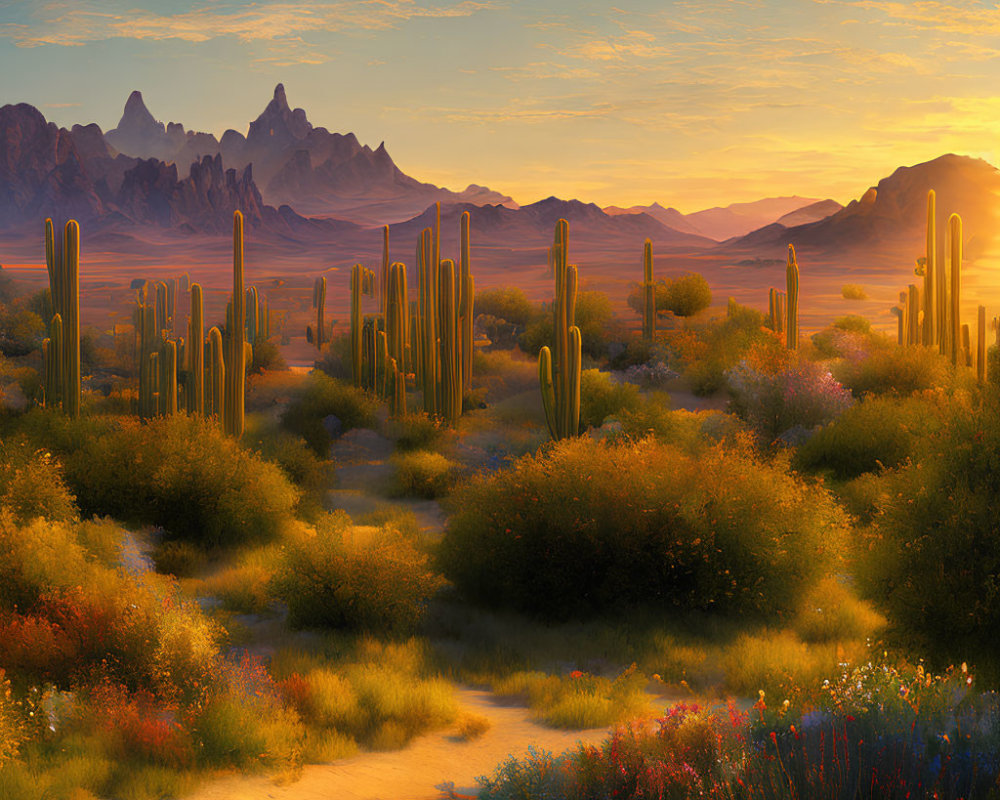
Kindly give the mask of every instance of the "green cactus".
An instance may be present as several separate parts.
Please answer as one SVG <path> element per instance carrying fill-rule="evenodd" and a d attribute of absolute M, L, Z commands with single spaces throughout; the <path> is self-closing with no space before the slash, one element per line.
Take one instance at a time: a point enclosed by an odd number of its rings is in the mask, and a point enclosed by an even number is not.
<path fill-rule="evenodd" d="M 364 378 L 363 371 L 364 358 L 363 339 L 364 333 L 363 329 L 364 323 L 362 312 L 362 295 L 374 296 L 375 281 L 373 272 L 359 264 L 355 264 L 352 269 L 351 276 L 351 333 L 352 375 L 354 384 L 358 389 L 362 387 Z"/>
<path fill-rule="evenodd" d="M 936 212 L 936 196 L 933 189 L 928 191 L 927 208 L 926 245 L 923 274 L 923 309 L 924 313 L 922 343 L 927 346 L 933 346 L 937 344 L 937 330 L 938 322 L 936 313 L 937 307 L 935 295 L 938 268 L 937 261 L 935 216 Z"/>
<path fill-rule="evenodd" d="M 651 240 L 647 238 L 644 243 L 643 262 L 643 321 L 642 336 L 645 341 L 650 342 L 654 339 L 655 333 L 656 310 L 655 299 L 655 287 L 653 275 L 653 256 Z"/>
<path fill-rule="evenodd" d="M 392 389 L 390 403 L 390 415 L 397 416 L 405 415 L 407 410 L 406 401 L 406 391 L 405 374 L 399 370 L 396 359 L 390 357 L 389 362 L 389 372 Z"/>
<path fill-rule="evenodd" d="M 471 273 L 471 243 L 470 230 L 471 218 L 469 212 L 465 210 L 461 217 L 460 232 L 459 318 L 462 391 L 463 396 L 471 392 L 472 369 L 473 359 L 474 305 L 475 298 L 474 279 Z"/>
<path fill-rule="evenodd" d="M 62 391 L 62 370 L 63 330 L 61 314 L 56 313 L 51 320 L 49 344 L 45 359 L 45 401 L 46 407 L 56 408 L 61 401 Z"/>
<path fill-rule="evenodd" d="M 64 413 L 72 417 L 78 416 L 80 412 L 81 388 L 79 297 L 79 256 L 80 234 L 78 222 L 71 220 L 65 224 L 61 252 L 57 246 L 52 219 L 45 219 L 45 234 L 46 260 L 49 277 L 51 301 L 54 312 L 53 319 L 58 315 L 61 323 L 61 336 L 55 337 L 50 330 L 49 356 L 53 364 L 53 380 L 58 380 L 58 390 L 50 400 L 47 396 L 46 404 L 53 405 L 56 398 L 61 402 Z"/>
<path fill-rule="evenodd" d="M 190 314 L 188 338 L 188 371 L 186 398 L 188 411 L 197 414 L 205 414 L 204 347 L 204 312 L 203 291 L 200 284 L 195 283 L 190 285 Z"/>
<path fill-rule="evenodd" d="M 327 280 L 325 276 L 320 276 L 315 279 L 312 304 L 316 312 L 316 329 L 307 328 L 307 339 L 316 345 L 317 349 L 322 350 L 322 346 L 326 343 L 325 311 L 326 299 Z"/>
<path fill-rule="evenodd" d="M 407 299 L 407 282 L 405 265 L 399 262 L 395 262 L 390 266 L 387 291 L 386 313 L 385 317 L 387 342 L 390 357 L 396 360 L 397 365 L 405 375 L 410 348 L 410 336 L 409 303 Z"/>
<path fill-rule="evenodd" d="M 379 274 L 379 292 L 378 290 L 381 316 L 386 317 L 387 313 L 389 286 L 389 273 L 390 269 L 389 252 L 389 225 L 383 226 L 383 240 L 382 259 Z"/>
<path fill-rule="evenodd" d="M 214 326 L 210 329 L 208 338 L 210 355 L 209 362 L 210 379 L 206 383 L 206 413 L 212 414 L 221 420 L 224 413 L 225 400 L 226 374 L 223 338 L 220 329 Z"/>
<path fill-rule="evenodd" d="M 543 347 L 539 354 L 539 376 L 547 423 L 552 437 L 558 439 L 577 435 L 579 431 L 581 363 L 582 356 L 580 330 L 574 323 L 577 285 L 577 268 L 567 264 L 568 242 L 568 222 L 562 219 L 557 222 L 550 258 L 555 276 L 555 299 L 553 304 L 555 363 L 548 347 Z"/>
<path fill-rule="evenodd" d="M 245 301 L 243 284 L 244 226 L 243 216 L 240 211 L 235 211 L 233 233 L 233 290 L 231 302 L 231 323 L 228 328 L 228 344 L 229 357 L 225 378 L 224 427 L 225 433 L 238 439 L 244 432 L 245 362 L 244 332 L 245 328 Z"/>
<path fill-rule="evenodd" d="M 162 415 L 175 415 L 178 409 L 177 402 L 177 352 L 176 341 L 167 339 L 163 344 L 160 355 L 160 409 Z"/>
<path fill-rule="evenodd" d="M 438 385 L 440 378 L 440 352 L 438 344 L 439 270 L 440 263 L 435 254 L 435 238 L 431 229 L 425 229 L 421 235 L 418 256 L 418 266 L 420 302 L 420 312 L 422 339 L 421 346 L 422 362 L 420 374 L 423 391 L 423 401 L 425 413 L 434 414 L 439 412 L 438 397 Z"/>
<path fill-rule="evenodd" d="M 961 272 L 963 252 L 962 247 L 962 220 L 958 214 L 952 214 L 949 219 L 949 225 L 951 258 L 950 305 L 949 319 L 951 334 L 949 352 L 953 365 L 959 364 L 959 350 L 962 344 L 961 317 L 960 309 L 961 293 Z"/>
<path fill-rule="evenodd" d="M 441 396 L 439 413 L 450 423 L 457 421 L 462 411 L 462 392 L 461 365 L 458 350 L 457 310 L 455 292 L 455 264 L 450 258 L 441 261 L 440 270 L 439 313 L 441 326 L 440 333 Z"/>
<path fill-rule="evenodd" d="M 920 343 L 919 312 L 920 307 L 919 290 L 915 284 L 909 284 L 907 292 L 906 318 L 907 322 L 906 341 L 907 345 L 914 346 Z"/>
<path fill-rule="evenodd" d="M 786 270 L 787 302 L 786 342 L 788 350 L 797 350 L 799 341 L 798 320 L 798 303 L 799 271 L 795 256 L 794 246 L 788 244 L 788 261 Z"/>

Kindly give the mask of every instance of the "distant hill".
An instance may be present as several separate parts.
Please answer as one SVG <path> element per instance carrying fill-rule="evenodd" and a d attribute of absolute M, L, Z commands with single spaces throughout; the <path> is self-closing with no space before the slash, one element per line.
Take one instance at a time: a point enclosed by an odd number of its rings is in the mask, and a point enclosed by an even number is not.
<path fill-rule="evenodd" d="M 830 216 L 843 208 L 841 204 L 831 199 L 827 199 L 802 207 L 779 218 L 776 222 L 785 227 L 793 227 L 819 221 Z"/>
<path fill-rule="evenodd" d="M 943 248 L 945 226 L 951 213 L 958 213 L 962 218 L 968 256 L 975 257 L 979 244 L 992 236 L 997 224 L 997 209 L 1000 202 L 1000 171 L 986 161 L 959 155 L 948 154 L 927 162 L 908 167 L 901 167 L 869 189 L 857 200 L 822 220 L 792 227 L 771 225 L 724 245 L 724 249 L 735 252 L 751 252 L 760 257 L 776 257 L 790 242 L 797 247 L 831 252 L 868 248 L 883 249 L 908 247 L 915 258 L 920 254 L 926 223 L 927 194 L 930 189 L 935 189 L 939 246 Z"/>
<path fill-rule="evenodd" d="M 472 183 L 463 192 L 455 192 L 415 180 L 398 169 L 382 143 L 374 149 L 360 143 L 353 133 L 341 134 L 311 125 L 303 108 L 290 108 L 282 83 L 277 85 L 269 103 L 244 134 L 228 129 L 218 141 L 213 135 L 186 130 L 180 123 L 159 123 L 145 106 L 141 93 L 134 90 L 127 100 L 120 122 L 105 138 L 120 153 L 174 163 L 181 169 L 207 155 L 221 155 L 224 166 L 243 170 L 251 164 L 265 201 L 274 205 L 289 204 L 301 213 L 317 216 L 334 216 L 372 225 L 411 217 L 436 201 L 484 204 L 513 203 L 509 197 Z"/>

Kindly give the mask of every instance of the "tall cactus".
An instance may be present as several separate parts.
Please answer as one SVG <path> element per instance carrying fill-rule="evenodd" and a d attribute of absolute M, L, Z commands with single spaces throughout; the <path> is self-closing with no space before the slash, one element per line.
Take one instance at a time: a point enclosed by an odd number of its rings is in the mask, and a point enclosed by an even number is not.
<path fill-rule="evenodd" d="M 386 313 L 385 318 L 387 341 L 390 357 L 395 360 L 399 369 L 405 374 L 410 348 L 410 335 L 409 304 L 407 298 L 407 282 L 405 265 L 395 261 L 390 267 L 387 289 Z"/>
<path fill-rule="evenodd" d="M 786 340 L 788 350 L 794 350 L 798 348 L 799 341 L 798 318 L 798 305 L 799 271 L 793 245 L 788 244 L 788 259 L 786 271 L 787 305 Z"/>
<path fill-rule="evenodd" d="M 79 260 L 80 232 L 78 223 L 72 219 L 65 224 L 61 252 L 57 246 L 52 219 L 46 219 L 45 224 L 46 259 L 49 276 L 53 310 L 60 318 L 62 326 L 61 342 L 50 341 L 50 357 L 58 359 L 59 395 L 64 413 L 72 417 L 79 416 L 81 397 L 79 276 Z"/>
<path fill-rule="evenodd" d="M 390 408 L 390 415 L 397 416 L 405 415 L 407 410 L 406 401 L 405 374 L 398 367 L 396 359 L 390 357 L 389 362 L 389 368 L 391 389 Z"/>
<path fill-rule="evenodd" d="M 210 329 L 208 338 L 210 354 L 209 365 L 210 379 L 207 384 L 208 392 L 210 398 L 206 405 L 206 412 L 220 418 L 224 416 L 226 376 L 223 339 L 220 330 L 214 326 Z"/>
<path fill-rule="evenodd" d="M 375 281 L 373 272 L 359 264 L 355 264 L 351 273 L 351 332 L 352 374 L 354 385 L 360 389 L 363 384 L 363 372 L 364 354 L 363 350 L 364 322 L 361 303 L 364 295 L 374 296 Z"/>
<path fill-rule="evenodd" d="M 920 307 L 919 294 L 919 289 L 915 284 L 909 284 L 907 292 L 907 320 L 906 345 L 914 346 L 920 343 L 921 339 L 919 331 L 919 311 Z"/>
<path fill-rule="evenodd" d="M 463 396 L 471 391 L 473 355 L 474 307 L 475 294 L 474 287 L 474 279 L 471 273 L 470 213 L 466 211 L 461 215 L 460 230 L 459 317 L 462 389 Z"/>
<path fill-rule="evenodd" d="M 388 298 L 389 290 L 389 273 L 390 269 L 389 252 L 389 225 L 383 226 L 383 240 L 382 259 L 379 274 L 379 292 L 380 313 L 385 317 L 387 313 Z"/>
<path fill-rule="evenodd" d="M 177 349 L 175 340 L 167 339 L 163 344 L 160 355 L 160 406 L 162 415 L 175 415 L 178 409 L 177 402 Z"/>
<path fill-rule="evenodd" d="M 317 349 L 322 350 L 322 346 L 326 343 L 325 311 L 326 299 L 327 280 L 325 276 L 320 276 L 315 279 L 313 293 L 312 304 L 316 312 L 316 326 L 314 331 L 311 327 L 307 329 L 307 337 L 316 345 Z"/>
<path fill-rule="evenodd" d="M 422 338 L 421 347 L 422 361 L 421 376 L 424 410 L 431 415 L 439 411 L 438 398 L 438 387 L 440 376 L 440 362 L 438 342 L 439 335 L 438 328 L 439 261 L 436 256 L 435 238 L 432 229 L 426 229 L 421 233 L 418 263 L 420 296 L 421 300 L 420 313 Z"/>
<path fill-rule="evenodd" d="M 936 194 L 932 189 L 928 191 L 927 206 L 926 246 L 924 263 L 923 302 L 924 317 L 922 342 L 926 346 L 933 346 L 937 344 L 937 327 L 939 323 L 936 312 L 937 305 L 935 296 L 938 266 L 937 262 L 936 227 Z"/>
<path fill-rule="evenodd" d="M 455 293 L 455 265 L 451 259 L 444 259 L 440 266 L 440 295 L 439 306 L 441 327 L 440 336 L 441 390 L 441 414 L 449 422 L 454 423 L 462 414 L 462 390 L 461 367 L 458 351 L 457 307 Z"/>
<path fill-rule="evenodd" d="M 977 309 L 977 337 L 976 360 L 977 379 L 981 384 L 985 382 L 986 374 L 986 307 L 981 305 Z"/>
<path fill-rule="evenodd" d="M 568 222 L 562 219 L 557 222 L 550 259 L 555 277 L 555 298 L 553 303 L 555 364 L 548 346 L 543 347 L 539 354 L 539 378 L 548 427 L 553 438 L 559 439 L 577 435 L 579 427 L 582 344 L 579 328 L 574 324 L 577 283 L 577 268 L 567 264 L 568 242 Z"/>
<path fill-rule="evenodd" d="M 188 338 L 188 371 L 186 395 L 188 412 L 198 414 L 205 414 L 204 375 L 204 311 L 203 290 L 199 283 L 190 284 L 190 314 Z"/>
<path fill-rule="evenodd" d="M 653 262 L 652 241 L 647 238 L 644 243 L 643 262 L 643 322 L 642 335 L 644 340 L 651 342 L 655 335 L 655 320 L 656 316 L 655 293 L 655 286 L 653 276 Z M 773 289 L 771 298 L 773 318 Z"/>
<path fill-rule="evenodd" d="M 45 364 L 45 399 L 46 407 L 56 408 L 61 400 L 63 383 L 62 379 L 63 329 L 61 315 L 57 313 L 53 316 L 50 326 L 50 333 L 49 344 Z"/>
<path fill-rule="evenodd" d="M 233 239 L 233 284 L 231 324 L 228 331 L 228 340 L 229 358 L 225 379 L 224 429 L 227 435 L 240 438 L 244 432 L 245 360 L 244 334 L 245 324 L 245 301 L 243 283 L 244 262 L 244 222 L 242 213 L 237 210 L 234 214 Z"/>
<path fill-rule="evenodd" d="M 959 364 L 959 350 L 961 347 L 961 315 L 960 311 L 961 291 L 962 244 L 962 220 L 958 214 L 952 214 L 949 219 L 949 226 L 951 253 L 950 307 L 949 316 L 951 335 L 949 352 L 953 364 Z"/>

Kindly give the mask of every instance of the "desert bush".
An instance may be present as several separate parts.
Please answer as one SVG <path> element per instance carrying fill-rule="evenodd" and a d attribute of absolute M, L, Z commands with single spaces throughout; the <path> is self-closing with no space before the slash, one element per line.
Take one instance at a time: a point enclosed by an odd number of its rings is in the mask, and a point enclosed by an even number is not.
<path fill-rule="evenodd" d="M 391 490 L 393 496 L 405 496 L 431 499 L 444 496 L 450 489 L 456 479 L 460 467 L 457 463 L 436 452 L 428 451 L 416 451 L 392 454 L 390 460 L 395 469 Z"/>
<path fill-rule="evenodd" d="M 981 408 L 955 408 L 940 433 L 927 438 L 919 458 L 884 477 L 885 492 L 877 498 L 877 512 L 858 549 L 858 577 L 864 593 L 878 604 L 900 634 L 943 657 L 961 659 L 988 651 L 990 638 L 1000 622 L 1000 594 L 996 590 L 1000 564 L 1000 507 L 993 501 L 1000 488 L 1000 408 L 992 398 Z"/>
<path fill-rule="evenodd" d="M 793 624 L 796 633 L 806 642 L 821 642 L 861 640 L 873 637 L 886 623 L 885 619 L 857 597 L 843 582 L 828 576 L 822 580 L 804 596 Z"/>
<path fill-rule="evenodd" d="M 856 284 L 846 284 L 842 286 L 841 292 L 844 299 L 855 300 L 864 300 L 868 299 L 868 295 L 864 287 Z"/>
<path fill-rule="evenodd" d="M 256 698 L 242 698 L 227 694 L 221 694 L 210 700 L 195 720 L 194 731 L 201 746 L 199 753 L 202 762 L 209 766 L 230 765 L 246 768 L 258 765 L 273 767 L 299 763 L 305 732 L 297 714 L 268 697 Z"/>
<path fill-rule="evenodd" d="M 853 405 L 807 440 L 797 451 L 793 461 L 797 468 L 815 471 L 827 471 L 839 480 L 849 480 L 867 472 L 895 468 L 914 455 L 920 439 L 939 430 L 944 421 L 935 401 L 944 402 L 944 398 L 899 398 L 890 397 L 869 397 Z"/>
<path fill-rule="evenodd" d="M 870 322 L 863 317 L 856 315 L 847 315 L 838 318 L 829 326 L 811 336 L 810 340 L 820 356 L 827 358 L 845 357 L 850 358 L 861 358 L 874 348 L 888 345 L 888 340 L 882 335 L 872 330 Z"/>
<path fill-rule="evenodd" d="M 0 303 L 0 354 L 7 356 L 23 356 L 40 349 L 46 326 L 41 317 L 37 314 L 20 304 L 6 305 Z"/>
<path fill-rule="evenodd" d="M 948 358 L 938 353 L 936 348 L 919 346 L 907 347 L 885 345 L 845 359 L 833 367 L 835 377 L 858 398 L 868 394 L 889 394 L 908 395 L 916 392 L 947 386 L 951 383 L 951 368 Z"/>
<path fill-rule="evenodd" d="M 701 274 L 688 272 L 673 278 L 661 279 L 655 282 L 655 301 L 657 313 L 669 312 L 678 317 L 690 317 L 711 306 L 712 296 L 709 284 Z M 628 305 L 638 314 L 643 314 L 642 284 L 634 284 L 627 299 Z"/>
<path fill-rule="evenodd" d="M 389 527 L 377 528 L 353 527 L 345 514 L 330 514 L 317 528 L 301 526 L 290 533 L 275 577 L 274 588 L 275 594 L 289 604 L 289 622 L 294 626 L 344 628 L 398 633 L 412 629 L 422 616 L 426 603 L 444 583 L 430 568 L 429 560 L 412 539 Z"/>
<path fill-rule="evenodd" d="M 305 442 L 303 438 L 279 429 L 268 429 L 262 430 L 254 448 L 263 458 L 278 465 L 289 480 L 301 490 L 296 507 L 297 515 L 304 518 L 310 518 L 322 510 L 327 491 L 331 483 L 331 467 L 330 462 L 319 457 Z M 253 440 L 248 428 L 248 440 Z"/>
<path fill-rule="evenodd" d="M 853 401 L 850 394 L 836 381 L 825 367 L 818 363 L 802 360 L 774 373 L 759 370 L 744 360 L 725 373 L 732 398 L 731 407 L 734 412 L 749 423 L 757 432 L 768 440 L 772 440 L 793 427 L 811 428 L 828 422 L 847 409 Z"/>
<path fill-rule="evenodd" d="M 331 444 L 336 435 L 357 427 L 373 427 L 375 420 L 376 400 L 365 392 L 321 372 L 314 371 L 295 395 L 282 417 L 282 423 L 286 429 L 302 437 L 313 451 L 322 458 L 328 457 Z"/>
<path fill-rule="evenodd" d="M 62 467 L 49 451 L 33 446 L 26 437 L 20 436 L 0 441 L 0 508 L 6 509 L 18 519 L 24 522 L 38 516 L 56 520 L 67 520 L 76 516 L 74 498 L 66 484 Z"/>
<path fill-rule="evenodd" d="M 537 388 L 538 384 L 538 374 L 537 357 L 530 357 L 517 348 L 513 350 L 495 350 L 485 351 L 477 349 L 473 356 L 473 385 L 485 390 L 486 397 L 492 403 Z"/>
<path fill-rule="evenodd" d="M 636 412 L 643 403 L 637 385 L 619 382 L 607 373 L 594 369 L 582 370 L 581 377 L 580 404 L 580 426 L 582 431 L 588 428 L 599 428 L 607 417 L 625 412 Z"/>
<path fill-rule="evenodd" d="M 242 448 L 209 420 L 180 414 L 142 422 L 133 418 L 97 417 L 69 419 L 52 412 L 35 411 L 17 422 L 31 443 L 48 449 L 64 462 L 66 483 L 76 496 L 81 515 L 111 516 L 126 523 L 151 524 L 163 527 L 170 537 L 188 539 L 209 546 L 223 546 L 251 540 L 273 538 L 294 508 L 298 494 L 277 466 Z"/>
<path fill-rule="evenodd" d="M 388 437 L 393 439 L 397 450 L 405 451 L 424 450 L 429 448 L 442 438 L 443 430 L 441 420 L 421 411 L 397 416 L 389 418 L 386 423 L 386 432 Z"/>
<path fill-rule="evenodd" d="M 601 358 L 606 354 L 608 342 L 610 341 L 613 312 L 610 299 L 604 292 L 590 290 L 578 292 L 575 310 L 575 323 L 580 330 L 583 353 L 597 359 Z M 546 312 L 528 326 L 518 339 L 518 343 L 521 350 L 531 355 L 537 355 L 542 346 L 554 347 L 552 309 L 547 307 Z"/>
<path fill-rule="evenodd" d="M 330 341 L 325 345 L 316 362 L 316 368 L 331 378 L 349 383 L 353 380 L 352 367 L 351 339 L 349 330 L 342 330 L 334 333 Z"/>
<path fill-rule="evenodd" d="M 522 329 L 542 314 L 539 306 L 531 302 L 520 288 L 514 287 L 501 287 L 476 292 L 475 301 L 475 312 L 477 316 L 486 315 L 519 327 Z"/>
<path fill-rule="evenodd" d="M 734 304 L 726 317 L 711 320 L 703 329 L 679 331 L 664 337 L 664 344 L 670 354 L 670 366 L 674 366 L 682 372 L 696 394 L 707 395 L 726 386 L 725 372 L 752 353 L 754 366 L 778 362 L 788 357 L 782 338 L 764 327 L 764 315 L 752 308 Z"/>
<path fill-rule="evenodd" d="M 259 339 L 253 346 L 250 371 L 257 374 L 267 371 L 273 371 L 288 370 L 287 364 L 278 347 L 272 340 Z"/>
<path fill-rule="evenodd" d="M 518 460 L 508 469 L 472 479 L 458 488 L 449 500 L 452 512 L 439 554 L 444 571 L 468 597 L 485 604 L 510 607 L 548 617 L 582 617 L 619 606 L 680 607 L 741 614 L 782 613 L 793 609 L 802 590 L 837 551 L 846 520 L 826 492 L 788 475 L 782 465 L 763 461 L 747 446 L 730 450 L 716 445 L 696 459 L 676 447 L 647 440 L 638 443 L 610 444 L 587 439 L 558 441 L 545 452 Z"/>

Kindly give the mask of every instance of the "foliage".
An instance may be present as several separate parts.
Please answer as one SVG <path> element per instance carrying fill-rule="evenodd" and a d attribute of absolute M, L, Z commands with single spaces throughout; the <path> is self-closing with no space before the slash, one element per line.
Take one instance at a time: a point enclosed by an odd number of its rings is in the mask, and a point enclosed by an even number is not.
<path fill-rule="evenodd" d="M 618 382 L 607 373 L 593 368 L 581 372 L 580 409 L 580 426 L 582 431 L 588 428 L 599 428 L 607 417 L 625 412 L 633 413 L 637 411 L 643 402 L 638 387 L 630 383 Z"/>
<path fill-rule="evenodd" d="M 819 355 L 826 358 L 847 357 L 857 358 L 876 347 L 884 346 L 888 344 L 884 336 L 872 330 L 870 322 L 866 318 L 856 315 L 847 315 L 838 318 L 828 327 L 812 335 L 810 340 Z"/>
<path fill-rule="evenodd" d="M 1000 510 L 994 500 L 1000 488 L 1000 407 L 991 396 L 981 409 L 955 406 L 941 432 L 929 436 L 918 459 L 885 477 L 885 491 L 878 499 L 877 511 L 859 549 L 858 577 L 866 594 L 873 598 L 900 631 L 945 658 L 964 658 L 988 650 L 987 643 L 1000 622 L 1000 592 L 996 591 L 1000 565 Z"/>
<path fill-rule="evenodd" d="M 444 429 L 439 419 L 422 411 L 390 417 L 386 424 L 386 434 L 395 441 L 396 449 L 402 451 L 421 450 L 428 449 L 441 439 Z"/>
<path fill-rule="evenodd" d="M 596 359 L 603 357 L 606 353 L 608 343 L 611 339 L 613 324 L 613 312 L 610 299 L 604 292 L 591 290 L 578 292 L 575 309 L 575 321 L 581 332 L 582 352 Z M 533 355 L 538 353 L 542 346 L 554 347 L 552 312 L 550 308 L 546 308 L 546 313 L 527 327 L 517 340 L 522 351 Z"/>
<path fill-rule="evenodd" d="M 775 372 L 766 372 L 756 368 L 746 361 L 742 361 L 726 373 L 732 400 L 731 406 L 734 412 L 744 419 L 760 434 L 770 441 L 793 427 L 811 428 L 828 422 L 847 409 L 853 402 L 850 394 L 836 381 L 825 367 L 815 362 L 801 360 Z"/>
<path fill-rule="evenodd" d="M 948 385 L 951 379 L 951 366 L 948 358 L 938 353 L 936 348 L 919 346 L 901 347 L 894 345 L 885 345 L 867 350 L 863 350 L 852 357 L 848 357 L 834 366 L 834 376 L 858 398 L 868 394 L 891 394 L 906 395 Z"/>
<path fill-rule="evenodd" d="M 26 355 L 41 348 L 42 339 L 45 334 L 46 327 L 41 317 L 21 304 L 5 305 L 0 302 L 0 354 L 13 357 Z"/>
<path fill-rule="evenodd" d="M 252 540 L 273 538 L 291 514 L 299 495 L 277 466 L 242 448 L 232 439 L 225 436 L 211 420 L 180 414 L 141 422 L 133 418 L 95 417 L 72 420 L 55 413 L 37 411 L 25 416 L 20 424 L 30 442 L 50 448 L 64 463 L 66 480 L 84 516 L 109 515 L 125 522 L 163 526 L 171 537 L 188 539 L 209 546 L 229 545 Z"/>
<path fill-rule="evenodd" d="M 826 471 L 839 480 L 849 480 L 864 473 L 895 468 L 914 455 L 921 439 L 938 431 L 944 422 L 940 407 L 953 407 L 943 397 L 931 395 L 908 398 L 870 396 L 853 405 L 811 437 L 797 451 L 794 460 L 796 468 L 815 471 Z"/>
<path fill-rule="evenodd" d="M 712 296 L 711 289 L 706 279 L 700 273 L 686 272 L 674 278 L 661 279 L 655 282 L 655 299 L 657 314 L 668 312 L 678 317 L 690 317 L 711 306 Z M 627 299 L 629 307 L 641 315 L 643 313 L 642 284 L 633 284 Z"/>
<path fill-rule="evenodd" d="M 390 460 L 395 469 L 391 492 L 395 496 L 405 496 L 431 499 L 443 496 L 449 491 L 459 471 L 459 464 L 436 452 L 422 450 L 418 451 L 398 453 L 393 454 Z"/>
<path fill-rule="evenodd" d="M 395 633 L 411 630 L 421 618 L 427 601 L 444 585 L 441 578 L 429 569 L 429 560 L 412 539 L 392 528 L 353 527 L 343 512 L 329 515 L 315 528 L 300 526 L 289 533 L 274 581 L 274 593 L 289 605 L 289 621 L 293 626 L 342 628 Z"/>
<path fill-rule="evenodd" d="M 517 287 L 500 287 L 476 292 L 474 305 L 476 316 L 487 315 L 514 325 L 523 328 L 540 316 L 541 312 L 537 305 L 531 303 L 523 291 Z"/>
<path fill-rule="evenodd" d="M 868 295 L 864 287 L 856 284 L 846 284 L 842 286 L 841 292 L 844 299 L 855 300 L 868 300 Z"/>
<path fill-rule="evenodd" d="M 334 436 L 356 427 L 370 427 L 374 425 L 377 401 L 364 391 L 318 371 L 314 371 L 292 399 L 282 418 L 282 423 L 286 429 L 302 437 L 313 451 L 322 458 L 327 458 Z"/>
<path fill-rule="evenodd" d="M 678 331 L 665 338 L 664 343 L 670 354 L 670 364 L 681 371 L 696 394 L 708 395 L 726 386 L 725 372 L 753 353 L 756 360 L 768 363 L 786 358 L 787 351 L 781 338 L 764 326 L 764 318 L 761 313 L 749 307 L 734 305 L 726 317 L 714 319 L 702 328 Z"/>
<path fill-rule="evenodd" d="M 780 613 L 793 609 L 802 591 L 837 551 L 846 520 L 825 491 L 788 475 L 782 464 L 765 462 L 746 445 L 732 450 L 717 444 L 695 458 L 676 447 L 651 440 L 611 444 L 586 438 L 558 442 L 539 455 L 522 457 L 508 469 L 469 480 L 449 498 L 452 512 L 439 555 L 445 572 L 467 596 L 481 603 L 514 608 L 547 617 L 580 617 L 617 606 L 652 605 L 745 614 Z"/>
<path fill-rule="evenodd" d="M 42 517 L 55 520 L 67 520 L 76 516 L 74 498 L 66 484 L 62 467 L 48 451 L 34 448 L 24 436 L 0 440 L 0 508 L 6 509 L 21 521 L 27 521 L 35 517 Z"/>
<path fill-rule="evenodd" d="M 288 370 L 287 364 L 278 347 L 271 339 L 259 339 L 253 344 L 252 355 L 252 362 L 250 368 L 251 373 L 262 373 L 266 371 L 273 371 Z"/>

